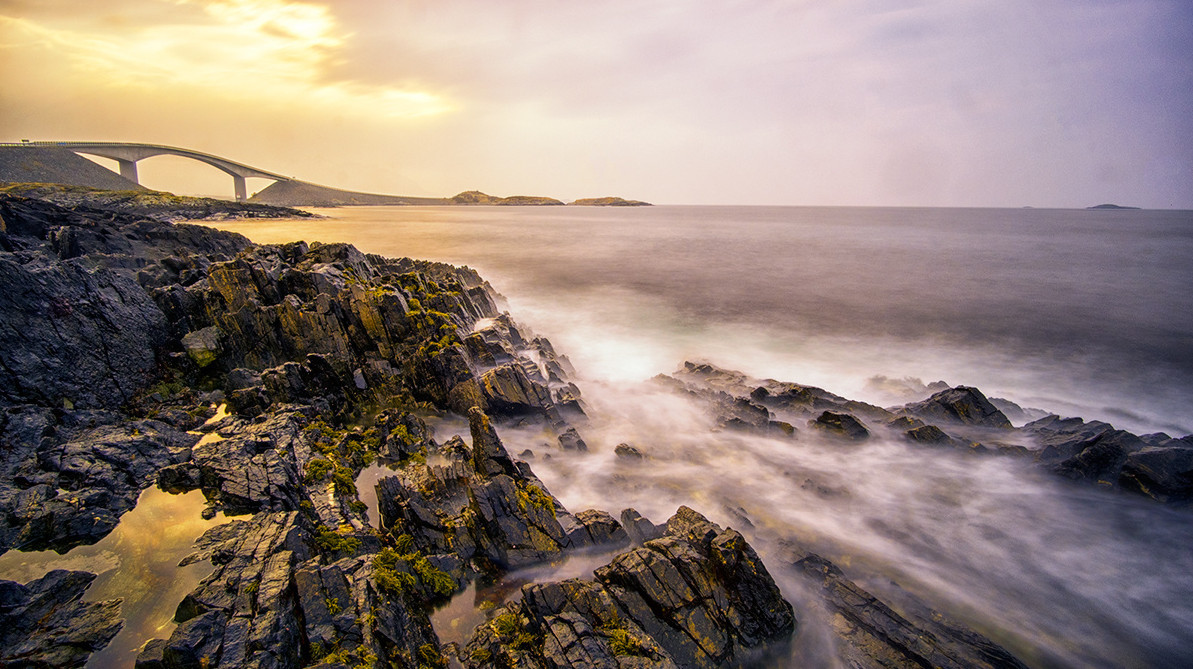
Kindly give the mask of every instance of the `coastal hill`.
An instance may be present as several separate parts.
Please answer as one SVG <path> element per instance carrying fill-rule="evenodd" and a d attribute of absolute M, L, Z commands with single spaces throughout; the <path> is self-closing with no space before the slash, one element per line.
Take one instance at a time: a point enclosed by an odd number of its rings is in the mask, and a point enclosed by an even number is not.
<path fill-rule="evenodd" d="M 520 195 L 505 197 L 499 197 L 491 196 L 479 191 L 465 191 L 451 198 L 448 204 L 461 205 L 485 205 L 508 206 L 553 206 L 564 205 L 562 201 L 553 198 L 542 196 L 524 196 Z"/>
<path fill-rule="evenodd" d="M 0 147 L 0 183 L 52 183 L 122 191 L 148 190 L 110 170 L 65 148 L 21 146 L 17 147 Z"/>
<path fill-rule="evenodd" d="M 599 198 L 590 198 L 578 199 L 570 204 L 580 206 L 613 206 L 617 207 L 636 206 L 651 206 L 651 203 L 637 200 L 629 200 L 618 197 L 603 197 Z"/>
<path fill-rule="evenodd" d="M 249 202 L 277 206 L 295 206 L 328 207 L 360 205 L 442 205 L 451 203 L 443 198 L 425 198 L 387 195 L 343 190 L 302 181 L 293 180 L 275 182 L 249 198 Z"/>
<path fill-rule="evenodd" d="M 1085 209 L 1092 210 L 1139 210 L 1141 207 L 1125 206 L 1107 203 L 1088 207 Z"/>

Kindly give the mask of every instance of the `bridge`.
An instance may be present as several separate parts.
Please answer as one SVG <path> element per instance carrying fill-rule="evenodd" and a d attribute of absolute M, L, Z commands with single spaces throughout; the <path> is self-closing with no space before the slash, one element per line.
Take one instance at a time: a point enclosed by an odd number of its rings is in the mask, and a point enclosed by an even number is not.
<path fill-rule="evenodd" d="M 210 165 L 232 176 L 236 200 L 241 203 L 247 200 L 247 188 L 245 179 L 250 177 L 270 179 L 276 181 L 291 181 L 289 177 L 263 170 L 217 156 L 187 149 L 154 144 L 110 142 L 45 141 L 23 141 L 19 143 L 0 143 L 0 147 L 41 147 L 64 148 L 76 153 L 92 155 L 117 161 L 121 176 L 139 185 L 137 162 L 146 158 L 161 155 L 173 155 L 193 159 Z"/>

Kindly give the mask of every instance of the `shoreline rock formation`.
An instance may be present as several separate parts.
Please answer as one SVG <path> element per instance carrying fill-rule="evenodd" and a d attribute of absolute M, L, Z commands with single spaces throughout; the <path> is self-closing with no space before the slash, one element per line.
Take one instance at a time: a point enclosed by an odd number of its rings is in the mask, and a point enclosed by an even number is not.
<path fill-rule="evenodd" d="M 209 559 L 215 570 L 178 604 L 173 633 L 142 648 L 138 667 L 444 666 L 457 648 L 439 644 L 428 614 L 469 582 L 555 559 L 580 548 L 626 546 L 631 535 L 607 512 L 565 510 L 525 463 L 510 457 L 497 434 L 497 424 L 535 424 L 577 447 L 583 442 L 574 423 L 585 410 L 566 359 L 497 309 L 500 296 L 469 268 L 367 255 L 345 244 L 255 245 L 237 234 L 147 218 L 143 214 L 0 195 L 0 292 L 6 301 L 0 324 L 0 548 L 51 548 L 62 552 L 106 536 L 149 484 L 174 492 L 201 489 L 209 509 L 243 517 L 206 532 L 184 563 Z M 640 647 L 658 649 L 655 666 L 685 665 L 683 657 L 704 657 L 700 664 L 734 666 L 743 651 L 781 642 L 796 628 L 790 606 L 742 536 L 684 509 L 661 536 L 611 562 L 606 590 L 647 582 L 658 559 L 708 584 L 689 594 L 681 581 L 666 580 L 681 607 L 657 612 L 619 594 L 626 626 L 605 629 L 607 659 Z M 0 611 L 23 636 L 0 651 L 0 662 L 78 667 L 115 632 L 118 601 L 86 606 L 100 613 L 42 616 L 32 628 L 20 622 L 45 580 L 23 584 L 0 581 Z M 511 657 L 520 653 L 562 661 L 563 647 L 531 634 L 469 644 Z M 384 462 L 394 471 L 377 485 L 382 530 L 370 526 L 354 482 L 366 465 Z M 447 411 L 468 415 L 472 440 L 436 441 L 419 415 Z M 715 644 L 679 642 L 676 628 L 696 619 Z M 535 608 L 536 620 L 570 620 L 561 602 L 550 600 Z M 628 511 L 635 537 L 655 534 L 650 522 Z M 64 592 L 74 602 L 92 577 L 80 572 Z M 205 425 L 221 401 L 230 413 Z"/>
<path fill-rule="evenodd" d="M 210 559 L 214 571 L 176 605 L 175 630 L 141 649 L 138 667 L 467 666 L 746 666 L 785 661 L 793 635 L 813 609 L 829 611 L 837 653 L 855 667 L 1023 666 L 997 644 L 911 599 L 883 602 L 860 587 L 838 566 L 791 543 L 778 552 L 779 564 L 806 581 L 815 602 L 788 602 L 746 537 L 685 507 L 659 526 L 634 511 L 567 510 L 525 462 L 509 454 L 498 435 L 503 426 L 532 426 L 553 437 L 561 451 L 583 451 L 585 404 L 566 357 L 500 310 L 501 297 L 471 268 L 365 254 L 346 244 L 254 245 L 240 235 L 171 221 L 170 202 L 137 203 L 102 193 L 62 204 L 0 193 L 0 550 L 41 548 L 62 551 L 106 536 L 150 484 L 172 492 L 202 490 L 208 510 L 238 517 L 203 534 L 185 563 Z M 1132 435 L 1102 423 L 1049 416 L 1015 429 L 998 403 L 970 387 L 936 388 L 929 398 L 885 408 L 847 399 L 814 387 L 751 377 L 705 364 L 689 363 L 658 382 L 707 405 L 717 428 L 793 440 L 815 433 L 842 445 L 870 438 L 897 438 L 922 446 L 1030 458 L 1064 477 L 1112 485 L 1181 506 L 1190 500 L 1193 442 L 1161 435 Z M 0 581 L 0 618 L 8 622 L 0 663 L 77 667 L 113 636 L 119 623 L 119 602 L 81 603 L 91 574 L 56 572 L 27 584 Z M 527 584 L 492 610 L 462 645 L 440 642 L 430 612 L 472 584 L 499 580 L 511 571 L 592 551 L 611 556 L 590 578 Z M 355 485 L 366 466 L 386 468 L 377 485 L 376 527 Z M 467 416 L 469 437 L 438 437 L 427 425 L 429 415 Z M 625 443 L 618 456 L 642 460 L 643 454 Z"/>
<path fill-rule="evenodd" d="M 720 427 L 734 427 L 764 434 L 802 424 L 825 435 L 847 441 L 859 441 L 876 434 L 922 446 L 955 448 L 971 453 L 1029 458 L 1039 466 L 1065 478 L 1134 493 L 1180 508 L 1193 507 L 1193 434 L 1177 438 L 1161 433 L 1138 436 L 1103 422 L 1046 415 L 1016 428 L 995 402 L 1024 416 L 1034 416 L 1039 410 L 1027 411 L 1005 400 L 989 399 L 979 389 L 965 386 L 939 388 L 926 399 L 885 408 L 840 397 L 819 388 L 769 379 L 759 379 L 704 363 L 688 362 L 673 375 L 656 377 L 656 382 L 704 402 Z"/>

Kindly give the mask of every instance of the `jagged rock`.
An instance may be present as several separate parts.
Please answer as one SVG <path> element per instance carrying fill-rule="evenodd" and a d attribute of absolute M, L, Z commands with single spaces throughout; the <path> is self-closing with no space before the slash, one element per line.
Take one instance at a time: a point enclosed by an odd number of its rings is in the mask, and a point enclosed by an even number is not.
<path fill-rule="evenodd" d="M 1007 651 L 985 637 L 951 620 L 908 597 L 905 603 L 908 617 L 904 617 L 847 578 L 835 564 L 815 554 L 789 547 L 787 560 L 818 589 L 828 614 L 840 657 L 846 665 L 860 669 L 919 669 L 923 667 L 938 667 L 945 669 L 1027 669 L 1025 665 Z"/>
<path fill-rule="evenodd" d="M 481 409 L 474 407 L 469 413 L 469 423 L 473 443 L 472 448 L 472 465 L 477 474 L 484 476 L 490 476 L 504 473 L 509 475 L 518 476 L 518 470 L 502 444 L 493 427 L 489 418 Z"/>
<path fill-rule="evenodd" d="M 508 363 L 485 372 L 479 379 L 481 391 L 489 411 L 502 416 L 520 416 L 530 414 L 540 414 L 553 404 L 549 389 L 543 384 L 529 376 L 521 364 Z"/>
<path fill-rule="evenodd" d="M 1120 474 L 1119 482 L 1123 487 L 1135 490 L 1160 501 L 1185 501 L 1193 498 L 1193 447 L 1173 439 L 1179 445 L 1167 446 L 1149 446 L 1128 455 Z"/>
<path fill-rule="evenodd" d="M 198 445 L 193 450 L 194 465 L 198 468 L 201 485 L 211 498 L 224 508 L 234 512 L 254 512 L 262 510 L 286 511 L 298 509 L 301 501 L 302 480 L 308 463 L 319 458 L 302 434 L 309 418 L 300 410 L 271 413 L 258 422 L 242 424 L 228 430 L 229 437 Z"/>
<path fill-rule="evenodd" d="M 655 525 L 650 521 L 642 516 L 638 511 L 632 508 L 627 508 L 620 513 L 621 524 L 634 545 L 641 545 L 650 540 L 660 538 L 663 534 L 664 528 Z"/>
<path fill-rule="evenodd" d="M 574 427 L 568 427 L 565 431 L 558 436 L 558 441 L 561 448 L 566 451 L 577 451 L 586 452 L 588 449 L 587 445 L 579 435 Z"/>
<path fill-rule="evenodd" d="M 828 435 L 852 441 L 861 441 L 870 438 L 870 432 L 864 425 L 850 414 L 824 411 L 814 420 L 808 422 L 809 427 Z"/>
<path fill-rule="evenodd" d="M 137 667 L 152 667 L 159 661 L 166 667 L 235 666 L 298 666 L 302 655 L 301 638 L 301 613 L 293 581 L 293 566 L 315 554 L 313 537 L 308 525 L 298 513 L 261 513 L 246 521 L 239 521 L 214 528 L 197 542 L 199 550 L 182 561 L 186 564 L 202 559 L 211 559 L 217 568 L 178 605 L 174 620 L 179 624 L 165 643 L 152 644 L 138 657 Z"/>
<path fill-rule="evenodd" d="M 630 540 L 622 525 L 608 513 L 600 510 L 591 509 L 577 512 L 574 517 L 577 522 L 576 527 L 566 533 L 572 546 L 618 546 L 628 544 Z"/>
<path fill-rule="evenodd" d="M 1023 430 L 1035 436 L 1042 447 L 1037 456 L 1038 460 L 1057 473 L 1072 479 L 1098 481 L 1114 484 L 1118 479 L 1129 455 L 1144 448 L 1146 444 L 1136 436 L 1099 421 L 1086 422 L 1078 418 L 1061 419 L 1055 415 L 1026 424 Z"/>
<path fill-rule="evenodd" d="M 626 443 L 621 443 L 616 446 L 614 452 L 617 457 L 629 459 L 636 459 L 640 460 L 644 457 L 639 449 Z"/>
<path fill-rule="evenodd" d="M 795 628 L 794 614 L 754 551 L 736 531 L 722 529 L 690 509 L 683 506 L 667 524 L 666 535 L 614 558 L 610 564 L 595 571 L 596 581 L 573 580 L 524 586 L 521 601 L 510 605 L 476 631 L 465 650 L 463 660 L 468 667 L 497 666 L 524 667 L 606 666 L 674 667 L 695 666 L 739 666 L 751 651 L 787 639 Z"/>
<path fill-rule="evenodd" d="M 27 408 L 6 411 L 0 429 L 0 528 L 0 551 L 15 546 L 26 550 L 65 549 L 95 542 L 113 530 L 120 516 L 134 506 L 142 490 L 153 483 L 158 469 L 189 459 L 191 445 L 198 439 L 157 421 L 141 420 L 115 424 L 119 416 L 106 412 L 66 411 L 40 411 Z"/>
<path fill-rule="evenodd" d="M 989 397 L 989 402 L 1005 415 L 1008 419 L 1014 423 L 1025 423 L 1047 417 L 1049 413 L 1040 409 L 1024 407 L 1008 399 L 996 397 Z"/>
<path fill-rule="evenodd" d="M 534 498 L 513 478 L 504 474 L 497 474 L 488 480 L 469 486 L 470 510 L 474 519 L 470 528 L 476 544 L 477 554 L 501 570 L 507 571 L 546 561 L 571 544 L 556 517 L 553 501 L 548 498 Z"/>
<path fill-rule="evenodd" d="M 907 439 L 916 443 L 936 445 L 943 444 L 950 444 L 953 440 L 939 428 L 933 425 L 924 425 L 919 427 L 907 430 L 904 434 Z"/>
<path fill-rule="evenodd" d="M 81 598 L 94 579 L 96 574 L 78 571 L 53 570 L 43 577 L 24 584 L 0 580 L 0 665 L 7 667 L 49 668 L 68 667 L 82 667 L 92 653 L 105 647 L 122 626 L 121 599 L 98 602 L 82 602 Z"/>
<path fill-rule="evenodd" d="M 996 408 L 977 388 L 958 386 L 953 388 L 936 393 L 926 400 L 904 406 L 901 411 L 932 421 L 942 421 L 997 428 L 1011 428 L 1012 424 L 1003 413 Z"/>

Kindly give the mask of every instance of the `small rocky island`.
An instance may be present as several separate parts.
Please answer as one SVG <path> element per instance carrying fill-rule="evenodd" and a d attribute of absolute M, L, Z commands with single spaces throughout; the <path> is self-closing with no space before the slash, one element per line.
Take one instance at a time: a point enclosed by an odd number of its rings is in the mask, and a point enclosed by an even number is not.
<path fill-rule="evenodd" d="M 1125 206 L 1107 203 L 1108 204 L 1103 204 L 1087 207 L 1088 210 L 1139 210 L 1141 207 Z"/>
<path fill-rule="evenodd" d="M 637 200 L 629 200 L 618 197 L 601 197 L 599 198 L 592 198 L 578 199 L 569 204 L 580 206 L 604 206 L 621 207 L 644 206 L 651 206 L 651 203 Z"/>
<path fill-rule="evenodd" d="M 0 193 L 0 550 L 67 550 L 107 536 L 149 485 L 169 492 L 202 491 L 208 509 L 237 517 L 199 536 L 187 563 L 210 560 L 212 573 L 177 604 L 172 632 L 144 644 L 135 665 L 146 669 L 208 667 L 728 667 L 784 665 L 805 617 L 827 615 L 840 662 L 850 667 L 1023 667 L 1010 651 L 911 596 L 883 602 L 850 578 L 845 569 L 789 539 L 772 558 L 803 579 L 796 599 L 785 595 L 746 536 L 687 507 L 652 522 L 634 510 L 566 509 L 525 461 L 508 453 L 500 434 L 508 426 L 533 426 L 551 437 L 557 455 L 584 449 L 584 401 L 567 358 L 501 310 L 502 298 L 471 268 L 365 254 L 346 244 L 257 245 L 236 234 L 173 221 L 187 216 L 127 208 L 125 200 L 101 195 L 79 201 Z M 881 435 L 929 448 L 956 448 L 984 456 L 1032 457 L 1061 476 L 1119 486 L 1175 505 L 1190 500 L 1193 442 L 1161 435 L 1135 436 L 1100 423 L 1050 416 L 1018 429 L 975 388 L 940 388 L 927 399 L 885 409 L 794 383 L 757 379 L 702 363 L 691 363 L 657 382 L 704 404 L 721 428 L 797 441 L 806 436 L 850 442 Z M 81 600 L 94 574 L 55 570 L 30 582 L 0 581 L 0 666 L 76 667 L 109 642 L 122 624 L 120 601 Z M 431 624 L 431 612 L 470 586 L 579 553 L 607 556 L 591 577 L 527 583 L 513 596 L 493 604 L 461 643 L 443 641 Z M 381 462 L 391 469 L 376 485 L 380 527 L 371 525 L 355 481 L 362 470 Z M 441 414 L 465 419 L 468 436 L 436 434 L 428 422 Z M 1038 440 L 1044 450 L 1028 453 L 1011 435 Z"/>

